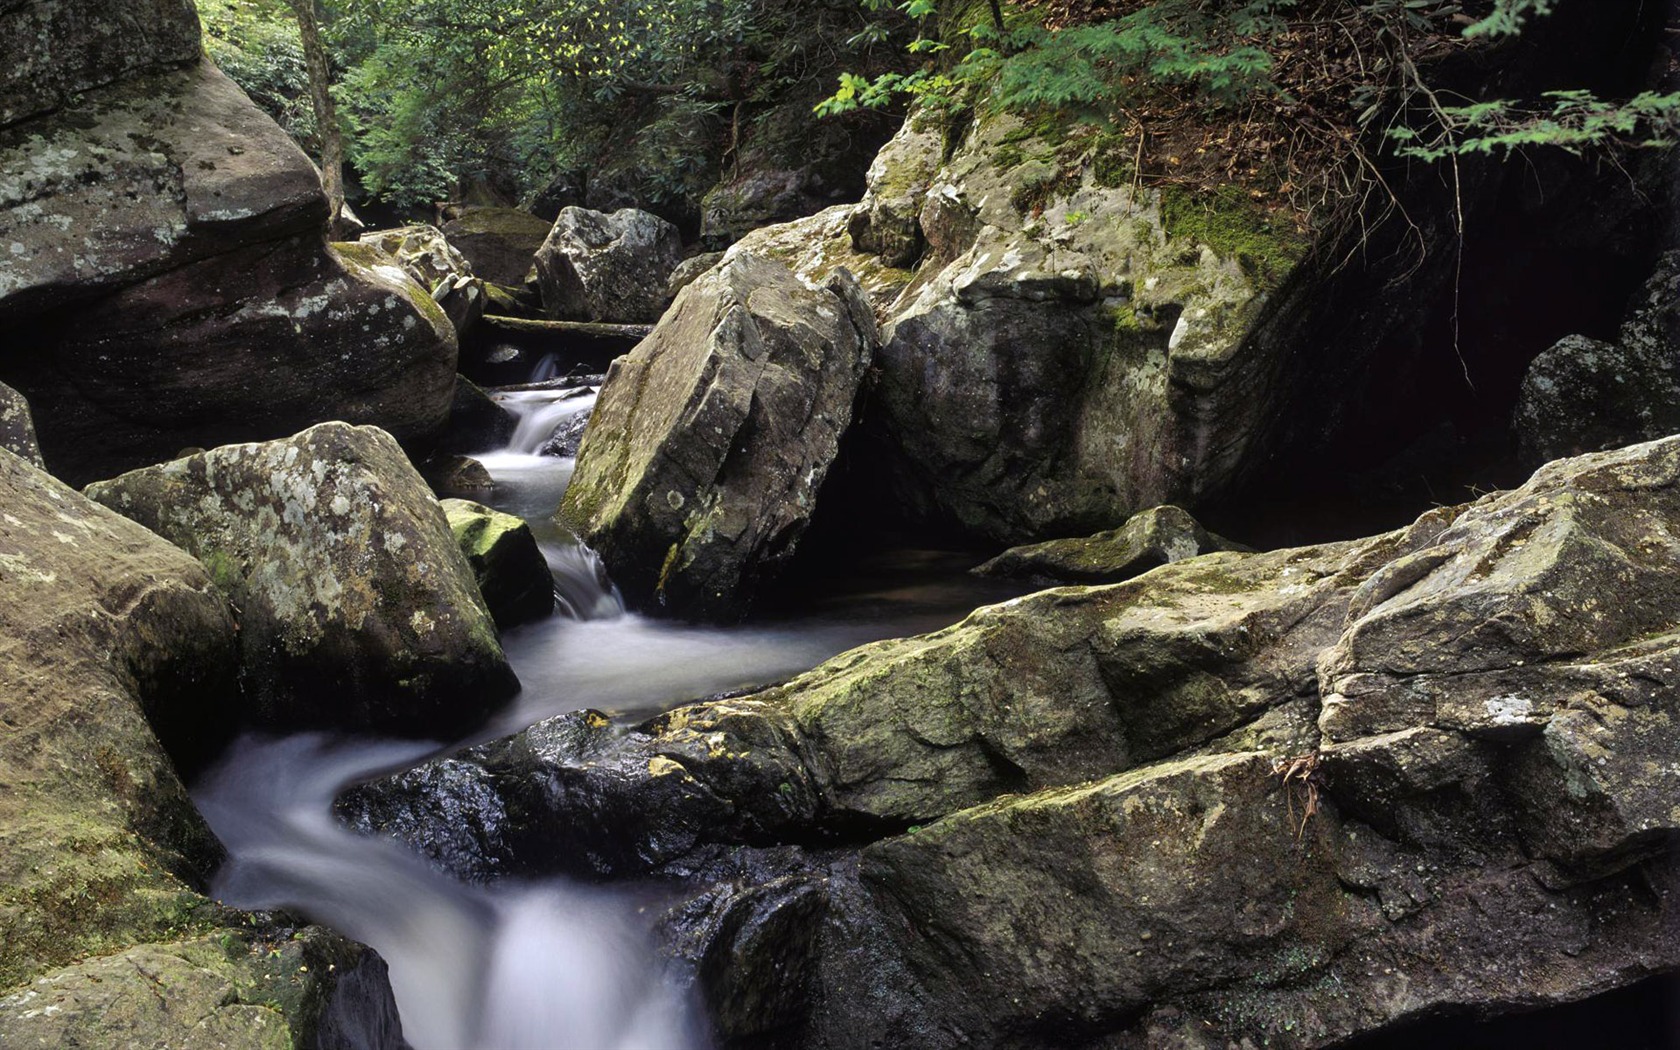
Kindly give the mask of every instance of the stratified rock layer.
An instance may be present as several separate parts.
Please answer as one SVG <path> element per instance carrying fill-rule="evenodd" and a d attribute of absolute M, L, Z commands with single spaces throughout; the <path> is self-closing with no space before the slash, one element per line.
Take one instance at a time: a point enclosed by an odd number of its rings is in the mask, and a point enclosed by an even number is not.
<path fill-rule="evenodd" d="M 391 437 L 376 429 L 329 422 L 282 441 L 222 447 L 90 486 L 89 495 L 195 554 L 239 608 L 243 676 L 259 722 L 278 728 L 321 726 L 447 736 L 462 733 L 518 687 L 497 640 L 494 624 L 439 505 Z"/>

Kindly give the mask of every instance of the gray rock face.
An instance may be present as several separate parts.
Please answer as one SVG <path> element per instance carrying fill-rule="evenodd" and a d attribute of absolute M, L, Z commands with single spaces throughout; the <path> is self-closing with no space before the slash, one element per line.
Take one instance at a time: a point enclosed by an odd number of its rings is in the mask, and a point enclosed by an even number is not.
<path fill-rule="evenodd" d="M 977 567 L 974 572 L 981 575 L 1028 578 L 1051 583 L 1117 583 L 1162 565 L 1213 552 L 1246 549 L 1207 531 L 1183 509 L 1164 505 L 1135 514 L 1120 528 L 1082 538 L 1065 539 L 1013 548 Z"/>
<path fill-rule="evenodd" d="M 527 212 L 512 208 L 481 207 L 468 210 L 458 218 L 446 223 L 442 230 L 450 244 L 468 260 L 474 273 L 485 281 L 513 288 L 523 287 L 533 267 L 536 254 L 550 232 L 551 224 Z"/>
<path fill-rule="evenodd" d="M 626 734 L 560 719 L 461 758 L 483 770 L 523 836 L 587 844 L 594 822 L 623 830 L 612 851 L 585 852 L 599 873 L 661 872 L 694 881 L 695 893 L 674 907 L 675 947 L 696 965 L 745 941 L 735 931 L 783 929 L 741 965 L 750 969 L 792 944 L 804 962 L 754 990 L 767 1003 L 807 1003 L 806 1014 L 764 1006 L 797 1046 L 854 1047 L 913 1033 L 921 1046 L 1224 1045 L 1246 1038 L 1281 1047 L 1320 1047 L 1450 1009 L 1489 1013 L 1568 1002 L 1680 966 L 1673 772 L 1680 706 L 1680 437 L 1550 464 L 1521 489 L 1427 514 L 1407 529 L 1373 539 L 1261 554 L 1226 552 L 1180 561 L 1119 585 L 1061 588 L 983 610 L 938 635 L 872 644 L 758 695 L 687 706 Z M 783 859 L 719 871 L 710 845 L 776 847 Z M 766 904 L 721 923 L 745 877 Z M 861 845 L 794 849 L 830 835 Z M 816 886 L 820 907 L 790 888 Z"/>
<path fill-rule="evenodd" d="M 446 312 L 458 336 L 466 334 L 484 313 L 487 299 L 483 281 L 475 276 L 466 258 L 448 243 L 440 229 L 427 225 L 417 225 L 365 234 L 359 238 L 361 243 L 370 244 L 394 258 L 432 297 Z"/>
<path fill-rule="evenodd" d="M 0 447 L 12 452 L 39 467 L 44 466 L 41 456 L 28 403 L 22 395 L 8 386 L 0 383 Z"/>
<path fill-rule="evenodd" d="M 676 226 L 645 211 L 626 208 L 607 214 L 577 207 L 563 208 L 535 258 L 545 311 L 556 319 L 642 323 L 656 322 L 666 306 L 666 282 L 681 261 L 681 238 Z"/>
<path fill-rule="evenodd" d="M 456 345 L 450 323 L 430 297 L 389 257 L 369 246 L 288 241 L 256 246 L 204 260 L 131 286 L 38 328 L 42 352 L 3 363 L 11 380 L 34 406 L 43 453 L 57 474 L 79 483 L 167 459 L 184 447 L 210 447 L 238 440 L 278 438 L 325 419 L 380 425 L 405 442 L 435 434 L 447 420 L 455 386 Z"/>
<path fill-rule="evenodd" d="M 462 733 L 518 688 L 469 567 L 450 533 L 444 513 L 391 437 L 375 429 L 329 422 L 282 441 L 226 446 L 89 486 L 89 495 L 195 554 L 240 611 L 242 663 L 247 694 L 255 704 L 256 721 L 272 727 L 330 726 L 421 735 Z"/>
<path fill-rule="evenodd" d="M 1615 344 L 1576 335 L 1567 337 L 1535 359 L 1525 376 L 1514 418 L 1522 457 L 1534 465 L 1565 456 L 1609 448 L 1680 432 L 1680 251 L 1665 254 L 1633 306 Z"/>
<path fill-rule="evenodd" d="M 480 591 L 498 626 L 504 628 L 550 615 L 554 608 L 554 585 L 548 565 L 528 525 L 519 518 L 467 500 L 446 499 L 441 502 L 453 534 L 474 573 Z"/>
<path fill-rule="evenodd" d="M 8 4 L 0 13 L 0 127 L 53 110 L 77 95 L 127 78 L 196 62 L 201 54 L 199 17 L 190 0 L 144 0 L 115 6 L 103 0 L 28 0 Z"/>
<path fill-rule="evenodd" d="M 119 83 L 89 95 L 73 113 L 54 114 L 0 131 L 0 237 L 9 247 L 8 265 L 0 273 L 0 316 L 15 316 L 92 295 L 246 244 L 319 231 L 327 209 L 313 166 L 285 134 L 214 67 L 205 62 L 183 71 Z"/>
<path fill-rule="evenodd" d="M 821 289 L 809 287 L 777 263 L 742 252 L 683 290 L 671 311 L 635 350 L 614 362 L 597 401 L 560 514 L 605 561 L 627 597 L 678 616 L 734 616 L 744 609 L 757 585 L 777 573 L 791 557 L 851 417 L 859 383 L 876 344 L 873 318 L 854 279 L 842 272 Z"/>

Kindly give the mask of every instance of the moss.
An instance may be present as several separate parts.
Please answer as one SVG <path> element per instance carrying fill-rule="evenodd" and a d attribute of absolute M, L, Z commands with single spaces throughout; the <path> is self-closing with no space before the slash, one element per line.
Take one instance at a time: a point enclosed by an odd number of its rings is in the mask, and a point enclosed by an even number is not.
<path fill-rule="evenodd" d="M 1237 187 L 1226 186 L 1210 193 L 1199 193 L 1169 185 L 1160 191 L 1160 208 L 1163 227 L 1171 239 L 1207 246 L 1220 256 L 1237 261 L 1245 271 L 1264 284 L 1275 285 L 1305 254 L 1310 242 L 1288 221 L 1275 219 L 1272 213 Z"/>
<path fill-rule="evenodd" d="M 448 224 L 448 232 L 475 235 L 491 235 L 514 238 L 546 238 L 550 225 L 543 220 L 529 213 L 517 209 L 501 208 L 476 208 L 467 211 Z"/>

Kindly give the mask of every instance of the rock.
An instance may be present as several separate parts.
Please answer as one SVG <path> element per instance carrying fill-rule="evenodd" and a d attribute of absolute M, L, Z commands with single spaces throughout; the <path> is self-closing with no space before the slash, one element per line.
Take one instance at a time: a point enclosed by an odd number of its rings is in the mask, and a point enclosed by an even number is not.
<path fill-rule="evenodd" d="M 208 62 L 186 70 L 117 83 L 89 94 L 73 113 L 57 113 L 0 131 L 0 233 L 10 247 L 7 266 L 0 274 L 0 317 L 14 317 L 82 299 L 242 246 L 295 235 L 318 238 L 327 208 L 314 167 L 283 131 Z M 88 15 L 91 24 L 135 29 L 142 12 L 167 5 L 150 0 L 143 9 L 126 16 Z M 70 17 L 85 4 L 54 1 L 25 8 Z M 174 32 L 155 25 L 135 38 L 143 41 Z M 189 32 L 196 53 L 197 24 Z"/>
<path fill-rule="evenodd" d="M 603 559 L 628 598 L 680 616 L 734 616 L 744 610 L 756 587 L 786 566 L 809 520 L 817 495 L 846 428 L 876 337 L 871 313 L 855 281 L 842 272 L 817 290 L 775 262 L 741 252 L 682 291 L 671 311 L 635 350 L 614 362 L 598 400 L 559 514 Z"/>
<path fill-rule="evenodd" d="M 509 208 L 470 208 L 442 228 L 449 243 L 467 259 L 474 273 L 487 282 L 517 288 L 524 286 L 534 264 L 535 256 L 549 234 L 550 224 L 526 212 Z"/>
<path fill-rule="evenodd" d="M 377 954 L 316 926 L 275 938 L 268 930 L 221 932 L 218 936 L 141 946 L 53 971 L 0 1001 L 0 1034 L 9 1046 L 163 1046 L 210 1050 L 231 1046 L 288 1049 L 295 1046 L 397 1048 L 405 1046 L 384 963 Z"/>
<path fill-rule="evenodd" d="M 483 598 L 500 629 L 549 616 L 554 610 L 554 586 L 549 567 L 528 525 L 522 519 L 467 500 L 447 499 L 441 502 L 454 537 L 472 570 Z"/>
<path fill-rule="evenodd" d="M 682 289 L 723 260 L 724 251 L 702 253 L 684 260 L 673 270 L 667 283 L 666 295 L 669 300 L 673 300 Z"/>
<path fill-rule="evenodd" d="M 751 170 L 721 183 L 706 193 L 701 203 L 702 219 L 700 242 L 707 245 L 726 247 L 759 228 L 808 216 L 847 198 L 843 188 L 837 191 L 824 186 L 812 171 L 771 168 Z"/>
<path fill-rule="evenodd" d="M 729 250 L 725 255 L 750 254 L 771 258 L 789 267 L 807 284 L 821 284 L 842 268 L 852 273 L 862 287 L 878 319 L 889 316 L 891 305 L 911 282 L 912 274 L 906 269 L 889 266 L 880 257 L 855 250 L 846 232 L 854 206 L 846 205 L 832 207 L 810 217 L 785 224 L 763 228 L 749 234 Z"/>
<path fill-rule="evenodd" d="M 1568 1002 L 1680 966 L 1672 751 L 1680 718 L 1680 437 L 1549 464 L 1520 489 L 1428 513 L 1408 528 L 1371 539 L 1268 553 L 1219 552 L 1170 564 L 1118 585 L 1061 588 L 980 610 L 946 632 L 868 645 L 757 695 L 690 704 L 629 732 L 574 715 L 462 754 L 508 817 L 503 841 L 539 867 L 625 876 L 657 871 L 690 889 L 672 905 L 673 949 L 698 970 L 712 957 L 752 974 L 786 950 L 798 977 L 766 978 L 761 1014 L 729 1020 L 743 1034 L 760 1020 L 791 1045 L 844 1048 L 915 1032 L 918 1046 L 1224 1045 L 1328 1046 L 1454 1009 L 1490 1014 Z M 732 874 L 717 858 L 756 849 Z M 732 930 L 781 930 L 756 941 Z"/>
<path fill-rule="evenodd" d="M 496 486 L 494 480 L 482 463 L 467 456 L 446 455 L 432 458 L 425 465 L 423 475 L 435 493 L 442 497 L 462 497 L 481 496 L 494 490 Z"/>
<path fill-rule="evenodd" d="M 430 225 L 418 225 L 361 235 L 360 243 L 370 244 L 394 258 L 445 311 L 459 336 L 468 332 L 485 311 L 487 296 L 484 282 L 473 274 L 470 264 L 445 238 L 441 231 Z"/>
<path fill-rule="evenodd" d="M 538 451 L 540 455 L 562 457 L 576 457 L 580 450 L 583 438 L 593 411 L 592 407 L 578 412 L 562 421 Z"/>
<path fill-rule="evenodd" d="M 59 108 L 79 95 L 130 78 L 196 62 L 202 52 L 198 16 L 189 0 L 147 0 L 115 10 L 101 0 L 39 0 L 30 4 L 10 4 L 0 15 L 0 127 Z"/>
<path fill-rule="evenodd" d="M 0 973 L 0 1046 L 304 1046 L 329 1029 L 362 1039 L 353 1045 L 393 1049 L 402 1044 L 383 964 L 374 953 L 318 928 L 284 929 L 271 917 L 247 915 L 218 906 L 200 893 L 223 853 L 190 801 L 175 769 L 195 770 L 225 741 L 236 720 L 236 627 L 224 600 L 199 562 L 146 529 L 90 501 L 6 450 L 0 454 L 0 720 L 9 728 L 0 738 Z"/>
<path fill-rule="evenodd" d="M 0 874 L 6 888 L 0 896 L 0 988 L 12 987 L 39 972 L 122 946 L 163 939 L 205 903 L 193 891 L 219 862 L 220 848 L 195 812 L 158 737 L 186 762 L 201 761 L 226 740 L 235 721 L 235 629 L 225 601 L 197 562 L 142 527 L 93 503 L 8 451 L 0 454 L 0 673 L 0 714 L 9 728 L 0 741 Z"/>
<path fill-rule="evenodd" d="M 1030 578 L 1048 582 L 1083 583 L 1118 583 L 1165 564 L 1211 552 L 1246 549 L 1205 531 L 1185 510 L 1165 505 L 1135 514 L 1120 528 L 1079 539 L 1066 539 L 1013 548 L 977 567 L 974 572 L 983 575 Z"/>
<path fill-rule="evenodd" d="M 448 451 L 466 455 L 506 448 L 517 427 L 518 418 L 465 377 L 457 375 L 454 399 L 451 405 L 448 431 L 440 444 Z"/>
<path fill-rule="evenodd" d="M 1680 432 L 1680 252 L 1667 253 L 1634 303 L 1615 344 L 1576 335 L 1568 336 L 1534 360 L 1524 378 L 1514 418 L 1522 458 L 1533 466 L 1552 459 L 1610 448 Z"/>
<path fill-rule="evenodd" d="M 278 438 L 328 418 L 381 425 L 402 441 L 423 442 L 445 425 L 455 387 L 456 344 L 449 321 L 435 303 L 390 257 L 365 244 L 341 244 L 319 249 L 297 241 L 255 246 L 189 265 L 129 287 L 41 326 L 41 352 L 9 363 L 8 378 L 31 399 L 45 458 L 59 475 L 79 483 L 159 461 L 185 446 L 211 447 L 239 440 Z"/>
<path fill-rule="evenodd" d="M 666 283 L 681 259 L 681 238 L 675 226 L 647 212 L 623 208 L 609 215 L 573 206 L 562 210 L 536 257 L 536 266 L 546 312 L 557 319 L 632 323 L 657 321 L 666 306 Z"/>
<path fill-rule="evenodd" d="M 446 517 L 394 441 L 378 429 L 328 422 L 281 441 L 227 446 L 89 486 L 89 495 L 197 555 L 240 611 L 242 672 L 256 723 L 280 730 L 319 726 L 450 737 L 469 729 L 518 688 L 470 569 L 451 535 Z"/>
<path fill-rule="evenodd" d="M 44 467 L 39 448 L 28 403 L 20 393 L 0 383 L 0 446 L 39 467 Z"/>
<path fill-rule="evenodd" d="M 940 135 L 923 116 L 910 120 L 876 156 L 867 173 L 868 191 L 865 199 L 848 216 L 847 231 L 855 250 L 881 257 L 886 265 L 903 268 L 910 266 L 920 257 L 924 243 L 919 215 L 930 186 L 937 173 L 943 148 Z"/>
<path fill-rule="evenodd" d="M 586 205 L 587 172 L 573 170 L 557 173 L 543 189 L 539 191 L 529 200 L 526 210 L 551 225 L 565 207 Z"/>

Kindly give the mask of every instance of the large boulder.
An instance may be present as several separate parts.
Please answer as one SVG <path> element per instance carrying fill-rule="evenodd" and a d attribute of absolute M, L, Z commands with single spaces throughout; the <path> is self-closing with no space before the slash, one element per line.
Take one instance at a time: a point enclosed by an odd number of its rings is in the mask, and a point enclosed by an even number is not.
<path fill-rule="evenodd" d="M 43 466 L 29 405 L 24 397 L 10 387 L 0 384 L 0 448 L 6 449 L 38 466 Z"/>
<path fill-rule="evenodd" d="M 728 987 L 719 959 L 766 977 L 751 995 L 762 1017 L 729 1016 L 725 1042 L 746 1046 L 770 1024 L 789 1044 L 841 1048 L 912 1037 L 920 1046 L 1011 1045 L 1327 1046 L 1450 1011 L 1486 1015 L 1568 1002 L 1680 967 L 1673 774 L 1680 716 L 1680 437 L 1550 464 L 1521 489 L 1426 514 L 1407 529 L 1366 540 L 1263 553 L 1222 552 L 1181 561 L 1118 585 L 1061 588 L 979 611 L 949 631 L 863 647 L 767 692 L 687 706 L 626 733 L 585 715 L 557 719 L 454 759 L 495 839 L 460 853 L 480 857 L 550 835 L 552 867 L 621 875 L 661 874 L 690 887 L 664 921 L 708 996 Z M 411 819 L 399 829 L 421 843 L 436 834 Z"/>
<path fill-rule="evenodd" d="M 240 246 L 298 234 L 318 236 L 327 208 L 314 167 L 286 134 L 212 65 L 201 63 L 185 70 L 117 83 L 90 93 L 74 111 L 49 114 L 0 130 L 0 237 L 8 244 L 8 265 L 0 274 L 0 316 L 13 317 L 90 296 Z M 109 15 L 88 16 L 88 26 L 106 25 Z M 92 5 L 30 4 L 24 10 Z M 141 37 L 172 31 L 157 24 Z"/>
<path fill-rule="evenodd" d="M 1609 448 L 1680 432 L 1680 251 L 1664 255 L 1634 303 L 1615 343 L 1572 334 L 1537 356 L 1524 377 L 1514 419 L 1522 457 L 1534 465 L 1556 458 Z"/>
<path fill-rule="evenodd" d="M 0 361 L 9 378 L 32 401 L 44 456 L 60 476 L 79 483 L 171 458 L 179 449 L 282 437 L 325 419 L 380 425 L 403 441 L 426 441 L 446 423 L 455 388 L 456 342 L 445 313 L 388 255 L 362 244 L 320 245 L 293 241 L 256 245 L 190 264 L 39 322 L 37 353 Z"/>
<path fill-rule="evenodd" d="M 458 336 L 465 335 L 485 312 L 487 296 L 483 280 L 475 276 L 465 257 L 451 245 L 437 227 L 422 224 L 364 234 L 359 239 L 361 243 L 370 244 L 394 258 L 432 297 L 445 310 Z"/>
<path fill-rule="evenodd" d="M 667 303 L 666 290 L 670 276 L 682 259 L 681 238 L 676 226 L 645 211 L 623 208 L 609 215 L 575 206 L 563 209 L 536 256 L 536 266 L 546 312 L 558 319 L 631 323 L 657 322 Z"/>
<path fill-rule="evenodd" d="M 550 615 L 554 609 L 554 585 L 550 569 L 529 526 L 519 518 L 468 500 L 446 499 L 440 501 L 454 536 L 474 574 L 478 587 L 498 627 L 505 628 Z"/>
<path fill-rule="evenodd" d="M 647 340 L 613 364 L 592 415 L 559 515 L 605 560 L 618 584 L 633 601 L 677 615 L 702 617 L 739 615 L 757 587 L 786 566 L 811 517 L 817 495 L 850 421 L 861 380 L 877 341 L 873 318 L 855 280 L 841 272 L 821 288 L 809 287 L 779 263 L 740 252 L 687 287 Z"/>
<path fill-rule="evenodd" d="M 199 562 L 146 529 L 88 500 L 10 452 L 0 453 L 0 720 L 8 727 L 0 740 L 0 1041 L 9 1046 L 305 1046 L 334 1022 L 371 1005 L 392 1023 L 364 1028 L 364 1047 L 395 1048 L 401 1039 L 379 957 L 322 930 L 284 931 L 271 918 L 241 915 L 213 903 L 200 892 L 223 852 L 189 801 L 175 762 L 200 763 L 223 741 L 236 719 L 235 626 L 226 601 Z"/>
<path fill-rule="evenodd" d="M 0 126 L 53 110 L 84 93 L 132 77 L 194 63 L 201 55 L 200 24 L 191 0 L 145 0 L 115 8 L 105 0 L 35 0 L 25 3 L 10 3 L 0 13 Z"/>
<path fill-rule="evenodd" d="M 283 730 L 315 725 L 443 737 L 463 733 L 518 688 L 496 637 L 494 624 L 439 505 L 395 442 L 379 429 L 328 422 L 281 441 L 221 447 L 89 486 L 89 495 L 188 550 L 202 561 L 239 611 L 243 679 L 255 722 Z"/>
<path fill-rule="evenodd" d="M 524 286 L 534 264 L 536 254 L 548 236 L 551 224 L 527 212 L 512 208 L 475 207 L 442 226 L 442 232 L 452 246 L 470 263 L 473 273 L 487 282 L 517 288 Z"/>

